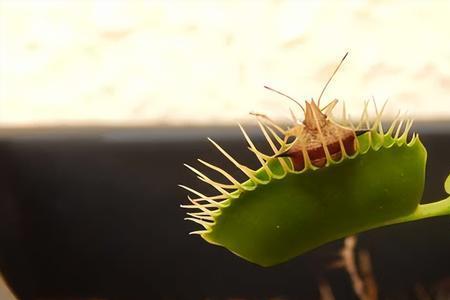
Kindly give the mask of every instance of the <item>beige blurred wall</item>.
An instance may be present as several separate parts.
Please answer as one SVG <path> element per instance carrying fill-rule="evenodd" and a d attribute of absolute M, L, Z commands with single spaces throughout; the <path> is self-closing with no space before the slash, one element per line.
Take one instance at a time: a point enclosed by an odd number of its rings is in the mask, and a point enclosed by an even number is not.
<path fill-rule="evenodd" d="M 291 103 L 262 88 L 265 83 L 300 100 L 316 97 L 344 53 L 350 49 L 350 55 L 326 92 L 324 100 L 337 98 L 345 101 L 349 112 L 356 117 L 360 111 L 364 100 L 374 97 L 379 103 L 390 100 L 387 118 L 399 108 L 420 119 L 450 120 L 450 1 L 444 1 L 214 1 L 88 1 L 0 0 L 0 126 L 11 126 L 92 124 L 96 125 L 219 124 L 250 121 L 249 111 L 264 112 L 279 120 L 287 120 Z"/>

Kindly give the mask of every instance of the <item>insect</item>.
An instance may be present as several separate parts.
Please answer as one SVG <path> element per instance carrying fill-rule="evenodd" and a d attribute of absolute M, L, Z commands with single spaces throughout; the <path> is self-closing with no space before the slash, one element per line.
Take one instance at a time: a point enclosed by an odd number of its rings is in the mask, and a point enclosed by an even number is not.
<path fill-rule="evenodd" d="M 179 185 L 196 197 L 188 196 L 189 204 L 180 206 L 189 210 L 187 219 L 200 225 L 204 228 L 190 234 L 198 234 L 207 242 L 225 247 L 240 257 L 262 266 L 272 266 L 286 261 L 328 242 L 373 228 L 436 216 L 450 215 L 450 198 L 427 204 L 420 204 L 425 181 L 426 150 L 416 133 L 409 134 L 413 120 L 404 120 L 398 115 L 387 129 L 383 128 L 381 120 L 385 105 L 379 110 L 375 105 L 375 117 L 373 121 L 369 121 L 368 102 L 366 102 L 359 122 L 355 126 L 345 115 L 342 122 L 333 121 L 331 113 L 338 100 L 334 100 L 321 109 L 320 100 L 327 86 L 346 57 L 347 53 L 337 67 L 323 89 L 316 104 L 314 100 L 305 103 L 305 109 L 299 102 L 273 89 L 268 88 L 296 102 L 304 112 L 304 119 L 301 124 L 294 115 L 294 126 L 285 130 L 264 115 L 255 114 L 260 128 L 273 153 L 269 155 L 259 151 L 242 126 L 239 126 L 249 147 L 261 164 L 260 169 L 254 170 L 240 163 L 210 138 L 213 145 L 247 177 L 246 181 L 240 182 L 223 169 L 202 160 L 201 164 L 221 174 L 228 182 L 216 182 L 194 167 L 186 165 L 200 180 L 209 184 L 219 192 L 215 195 L 209 196 L 183 185 Z M 450 175 L 445 184 L 446 191 L 450 194 Z"/>

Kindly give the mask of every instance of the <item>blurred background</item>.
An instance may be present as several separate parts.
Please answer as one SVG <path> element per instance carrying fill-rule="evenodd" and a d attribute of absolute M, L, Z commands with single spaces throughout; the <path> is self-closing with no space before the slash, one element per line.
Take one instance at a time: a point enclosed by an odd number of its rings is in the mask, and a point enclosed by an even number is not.
<path fill-rule="evenodd" d="M 450 1 L 307 1 L 199 1 L 124 1 L 104 0 L 56 1 L 2 0 L 0 5 L 0 109 L 0 125 L 7 126 L 77 125 L 136 125 L 234 124 L 238 120 L 246 123 L 248 111 L 270 112 L 277 120 L 287 116 L 288 102 L 263 89 L 265 83 L 301 101 L 317 96 L 334 68 L 347 50 L 351 54 L 325 95 L 326 101 L 336 98 L 346 101 L 350 113 L 358 114 L 364 100 L 374 97 L 379 103 L 389 99 L 393 108 L 406 110 L 418 119 L 450 120 L 450 45 L 447 41 L 450 34 L 448 16 Z"/>
<path fill-rule="evenodd" d="M 188 233 L 198 227 L 183 221 L 186 212 L 179 208 L 187 194 L 175 186 L 181 183 L 206 192 L 205 188 L 181 165 L 201 158 L 221 166 L 224 160 L 205 139 L 212 137 L 243 162 L 255 165 L 255 160 L 246 148 L 235 122 L 243 123 L 259 146 L 263 141 L 249 112 L 265 113 L 280 123 L 290 123 L 289 107 L 302 119 L 297 106 L 262 87 L 267 84 L 301 101 L 317 97 L 344 54 L 349 51 L 349 55 L 324 95 L 322 104 L 336 98 L 345 102 L 347 111 L 354 120 L 359 118 L 365 100 L 375 99 L 379 105 L 390 100 L 383 119 L 389 121 L 399 109 L 416 119 L 415 128 L 428 150 L 427 183 L 424 196 L 425 202 L 444 198 L 445 193 L 442 187 L 450 168 L 450 2 L 442 0 L 428 1 L 337 1 L 282 0 L 214 1 L 187 0 L 149 1 L 80 0 L 76 1 L 0 0 L 0 273 L 19 299 L 193 299 L 326 299 L 318 288 L 327 281 L 335 299 L 357 299 L 346 270 L 329 268 L 342 247 L 342 241 L 331 243 L 282 265 L 267 269 L 249 263 Z M 380 299 L 450 299 L 450 219 L 443 217 L 369 231 L 358 236 L 358 250 L 367 250 L 370 255 Z M 0 298 L 10 299 L 11 295 L 0 289 Z"/>

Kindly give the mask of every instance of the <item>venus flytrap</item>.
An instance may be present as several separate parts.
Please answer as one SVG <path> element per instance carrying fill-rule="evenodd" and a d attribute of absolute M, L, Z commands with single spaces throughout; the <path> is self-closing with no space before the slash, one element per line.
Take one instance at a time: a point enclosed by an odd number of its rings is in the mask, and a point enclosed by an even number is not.
<path fill-rule="evenodd" d="M 201 160 L 199 162 L 224 176 L 230 182 L 226 183 L 215 182 L 196 168 L 186 165 L 203 181 L 211 185 L 218 191 L 217 195 L 209 196 L 182 185 L 196 198 L 188 197 L 190 204 L 181 206 L 189 210 L 187 220 L 198 223 L 204 229 L 193 232 L 212 244 L 223 246 L 245 259 L 262 266 L 270 266 L 281 263 L 328 242 L 367 230 L 383 226 L 450 214 L 450 197 L 430 204 L 420 204 L 425 182 L 426 151 L 417 134 L 409 134 L 413 121 L 396 118 L 385 131 L 382 126 L 381 119 L 384 107 L 379 112 L 375 105 L 375 120 L 370 124 L 367 101 L 359 123 L 355 127 L 347 117 L 341 122 L 334 121 L 330 115 L 337 100 L 320 109 L 320 96 L 317 104 L 313 100 L 305 103 L 303 123 L 296 122 L 293 128 L 283 129 L 265 116 L 257 115 L 258 124 L 273 153 L 269 155 L 259 151 L 242 126 L 239 125 L 251 152 L 255 155 L 262 166 L 255 171 L 238 162 L 214 141 L 210 140 L 218 150 L 249 178 L 241 183 L 221 168 Z M 450 176 L 445 183 L 445 189 L 450 195 Z"/>

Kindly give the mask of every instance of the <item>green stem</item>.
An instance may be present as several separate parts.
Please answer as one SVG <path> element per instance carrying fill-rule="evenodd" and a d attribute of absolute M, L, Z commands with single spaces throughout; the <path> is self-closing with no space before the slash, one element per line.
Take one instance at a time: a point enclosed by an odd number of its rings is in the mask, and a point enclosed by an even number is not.
<path fill-rule="evenodd" d="M 450 196 L 448 198 L 438 201 L 427 204 L 419 205 L 415 212 L 409 215 L 402 217 L 396 219 L 388 222 L 383 225 L 388 225 L 413 221 L 433 217 L 439 216 L 450 215 Z"/>

